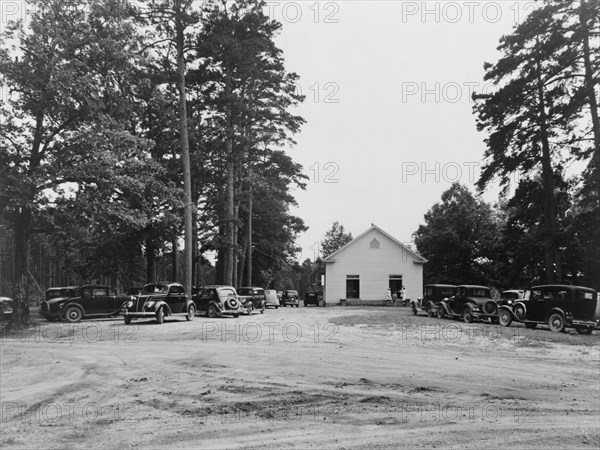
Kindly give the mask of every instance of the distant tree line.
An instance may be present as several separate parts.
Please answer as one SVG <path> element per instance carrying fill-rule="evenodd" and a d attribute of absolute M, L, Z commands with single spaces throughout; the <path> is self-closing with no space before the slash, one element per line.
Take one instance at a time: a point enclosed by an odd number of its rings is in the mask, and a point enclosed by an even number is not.
<path fill-rule="evenodd" d="M 0 38 L 0 78 L 7 100 L 0 105 L 0 209 L 3 221 L 11 227 L 14 243 L 16 280 L 27 274 L 27 246 L 32 235 L 44 233 L 52 246 L 58 246 L 65 266 L 83 281 L 109 275 L 114 284 L 127 286 L 155 279 L 157 257 L 173 256 L 173 280 L 178 278 L 177 266 L 181 266 L 186 288 L 197 282 L 195 266 L 207 263 L 206 253 L 216 253 L 215 282 L 235 285 L 272 283 L 296 255 L 295 238 L 307 226 L 288 210 L 296 202 L 290 191 L 293 187 L 306 188 L 302 168 L 283 150 L 294 144 L 293 136 L 305 121 L 293 111 L 304 98 L 294 90 L 298 76 L 285 70 L 282 51 L 273 42 L 282 25 L 264 15 L 264 3 L 246 0 L 230 1 L 154 0 L 131 2 L 124 0 L 32 0 L 29 21 L 8 23 Z"/>

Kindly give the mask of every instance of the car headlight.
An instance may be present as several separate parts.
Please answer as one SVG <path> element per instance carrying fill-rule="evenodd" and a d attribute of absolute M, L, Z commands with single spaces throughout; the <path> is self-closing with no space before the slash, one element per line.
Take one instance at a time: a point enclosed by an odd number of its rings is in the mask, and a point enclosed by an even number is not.
<path fill-rule="evenodd" d="M 127 301 L 126 306 L 128 308 L 132 308 L 134 306 L 134 302 L 132 301 Z"/>
<path fill-rule="evenodd" d="M 508 305 L 512 305 L 513 303 L 513 301 L 512 300 L 508 300 L 507 303 Z"/>
<path fill-rule="evenodd" d="M 147 301 L 145 305 L 147 308 L 151 308 L 155 305 L 155 301 Z"/>

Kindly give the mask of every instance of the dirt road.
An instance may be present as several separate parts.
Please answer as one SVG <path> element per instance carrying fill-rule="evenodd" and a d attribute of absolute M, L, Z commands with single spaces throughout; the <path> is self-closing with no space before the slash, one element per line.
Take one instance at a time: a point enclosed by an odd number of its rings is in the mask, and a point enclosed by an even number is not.
<path fill-rule="evenodd" d="M 600 335 L 582 336 L 514 326 L 510 328 L 412 316 L 408 308 L 309 308 L 278 309 L 236 319 L 166 320 L 162 326 L 150 321 L 125 326 L 120 319 L 86 321 L 76 324 L 39 322 L 27 333 L 2 337 L 0 383 L 2 421 L 0 437 L 3 448 L 378 448 L 382 447 L 473 448 L 599 448 L 600 442 Z"/>

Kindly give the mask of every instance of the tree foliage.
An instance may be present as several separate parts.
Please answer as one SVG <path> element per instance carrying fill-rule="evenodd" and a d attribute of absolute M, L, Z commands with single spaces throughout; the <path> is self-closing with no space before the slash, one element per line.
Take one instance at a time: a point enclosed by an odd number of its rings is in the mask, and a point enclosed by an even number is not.
<path fill-rule="evenodd" d="M 353 239 L 351 232 L 346 233 L 344 226 L 337 221 L 335 221 L 330 229 L 326 233 L 324 238 L 321 242 L 321 247 L 322 257 L 325 258 L 333 253 L 345 245 Z"/>
<path fill-rule="evenodd" d="M 498 256 L 500 249 L 500 221 L 494 211 L 489 205 L 473 195 L 467 187 L 455 183 L 442 194 L 441 203 L 436 203 L 425 215 L 425 224 L 419 226 L 413 237 L 419 253 L 429 261 L 424 267 L 424 282 L 429 283 L 478 284 L 495 284 L 499 281 L 496 276 Z"/>

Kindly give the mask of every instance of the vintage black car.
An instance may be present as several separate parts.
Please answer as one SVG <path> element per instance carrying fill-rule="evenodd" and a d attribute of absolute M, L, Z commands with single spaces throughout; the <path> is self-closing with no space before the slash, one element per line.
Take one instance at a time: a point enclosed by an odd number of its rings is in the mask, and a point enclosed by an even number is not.
<path fill-rule="evenodd" d="M 551 331 L 562 332 L 567 327 L 574 327 L 579 334 L 591 334 L 594 329 L 600 329 L 600 300 L 597 291 L 588 287 L 565 285 L 540 285 L 531 288 L 529 300 L 521 300 L 511 305 L 502 305 L 499 310 L 499 321 L 502 326 L 510 326 L 513 320 L 524 323 L 527 328 L 533 329 L 539 324 L 547 324 Z"/>
<path fill-rule="evenodd" d="M 238 298 L 241 302 L 246 314 L 250 315 L 254 311 L 260 311 L 261 315 L 265 311 L 266 299 L 265 293 L 263 289 L 258 287 L 241 287 L 237 289 Z"/>
<path fill-rule="evenodd" d="M 448 284 L 428 284 L 424 286 L 423 293 L 423 297 L 421 297 L 416 300 L 411 301 L 411 308 L 414 315 L 416 315 L 420 311 L 426 312 L 430 318 L 436 316 L 437 312 L 438 303 L 443 300 L 454 296 L 456 292 L 456 286 Z"/>
<path fill-rule="evenodd" d="M 501 292 L 500 298 L 497 302 L 498 306 L 505 305 L 512 305 L 518 301 L 522 301 L 528 299 L 529 293 L 528 291 L 515 289 L 511 289 Z"/>
<path fill-rule="evenodd" d="M 475 319 L 482 319 L 497 320 L 498 307 L 495 301 L 491 299 L 490 287 L 475 285 L 461 285 L 456 287 L 456 294 L 450 298 L 439 301 L 436 313 L 438 318 L 448 317 L 461 318 L 467 323 L 471 323 Z"/>
<path fill-rule="evenodd" d="M 319 296 L 318 292 L 317 292 L 310 291 L 305 293 L 304 301 L 303 304 L 305 307 L 311 305 L 319 306 Z"/>
<path fill-rule="evenodd" d="M 245 311 L 238 297 L 236 290 L 232 286 L 222 285 L 209 285 L 199 288 L 197 293 L 193 296 L 193 300 L 196 306 L 198 312 L 204 314 L 210 318 L 222 316 L 230 316 L 237 317 Z"/>
<path fill-rule="evenodd" d="M 284 290 L 282 294 L 282 298 L 281 303 L 282 306 L 286 307 L 289 305 L 293 307 L 295 307 L 293 306 L 299 307 L 299 295 L 297 291 L 295 290 Z"/>
<path fill-rule="evenodd" d="M 82 318 L 103 317 L 109 317 L 118 315 L 124 303 L 131 300 L 132 297 L 127 295 L 116 295 L 109 286 L 101 285 L 85 285 L 80 287 L 74 286 L 55 288 L 51 288 L 46 291 L 46 300 L 43 301 L 40 308 L 40 314 L 45 317 L 48 321 L 52 321 L 64 318 L 69 322 L 79 322 Z"/>
<path fill-rule="evenodd" d="M 133 319 L 146 318 L 155 317 L 159 324 L 163 323 L 164 317 L 173 316 L 185 316 L 186 320 L 190 321 L 194 319 L 196 312 L 196 307 L 194 303 L 186 294 L 182 285 L 178 283 L 166 282 L 149 283 L 144 286 L 141 293 L 124 304 L 121 313 L 124 317 L 125 324 L 130 324 Z"/>

